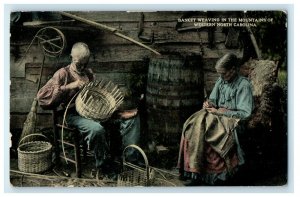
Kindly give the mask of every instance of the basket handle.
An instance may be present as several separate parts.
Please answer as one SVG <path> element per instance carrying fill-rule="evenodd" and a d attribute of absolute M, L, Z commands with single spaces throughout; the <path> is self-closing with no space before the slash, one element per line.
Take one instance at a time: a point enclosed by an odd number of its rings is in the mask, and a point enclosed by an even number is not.
<path fill-rule="evenodd" d="M 22 141 L 29 137 L 35 136 L 39 136 L 43 137 L 49 141 L 50 143 L 50 141 L 45 135 L 37 133 L 33 134 L 31 134 L 27 135 L 20 140 L 19 142 L 19 146 L 20 146 Z"/>
<path fill-rule="evenodd" d="M 127 149 L 131 147 L 132 148 L 134 148 L 138 150 L 143 157 L 145 164 L 146 172 L 147 180 L 149 180 L 149 163 L 146 155 L 142 149 L 139 146 L 132 144 L 124 148 L 123 153 L 123 165 L 124 163 L 128 163 L 130 162 L 126 162 L 125 153 Z M 135 165 L 130 163 L 130 166 L 135 166 Z"/>
<path fill-rule="evenodd" d="M 124 156 L 127 149 L 131 147 L 131 148 L 135 148 L 136 149 L 140 152 L 143 157 L 146 167 L 150 166 L 149 165 L 149 163 L 146 155 L 142 149 L 138 146 L 133 144 L 129 145 L 126 147 L 125 148 L 123 151 L 123 161 L 126 162 L 125 158 Z"/>

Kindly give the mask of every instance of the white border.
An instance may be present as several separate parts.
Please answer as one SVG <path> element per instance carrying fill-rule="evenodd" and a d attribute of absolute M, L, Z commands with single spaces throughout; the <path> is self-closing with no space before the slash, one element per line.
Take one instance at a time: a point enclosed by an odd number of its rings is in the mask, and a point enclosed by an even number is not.
<path fill-rule="evenodd" d="M 265 193 L 288 193 L 294 191 L 294 171 L 294 124 L 293 120 L 294 114 L 294 78 L 292 74 L 294 71 L 294 40 L 299 39 L 294 36 L 294 9 L 293 5 L 281 4 L 259 4 L 254 5 L 248 4 L 219 4 L 215 5 L 209 4 L 155 4 L 131 4 L 119 4 L 115 5 L 109 4 L 78 5 L 62 4 L 58 5 L 50 4 L 8 4 L 1 7 L 1 16 L 4 20 L 4 36 L 1 36 L 1 43 L 4 43 L 4 48 L 1 47 L 1 54 L 4 54 L 4 61 L 1 67 L 1 79 L 4 79 L 4 84 L 0 84 L 3 90 L 3 96 L 1 90 L 1 98 L 3 98 L 3 106 L 1 107 L 4 111 L 3 118 L 1 117 L 3 132 L 4 137 L 2 146 L 4 146 L 4 154 L 1 154 L 1 158 L 4 163 L 3 171 L 4 177 L 3 184 L 5 193 L 29 193 L 44 192 L 48 193 L 59 192 L 65 193 L 70 192 L 82 193 L 83 192 L 89 193 L 100 192 L 108 193 L 131 192 L 137 193 L 141 192 L 180 193 L 197 193 L 201 192 L 216 193 L 225 193 L 229 192 L 234 193 L 251 193 L 256 192 Z M 22 11 L 57 11 L 61 10 L 100 11 L 112 11 L 129 10 L 133 11 L 144 10 L 152 11 L 165 10 L 220 10 L 224 10 L 228 11 L 233 10 L 288 10 L 288 69 L 289 74 L 288 78 L 289 82 L 289 133 L 288 137 L 289 153 L 288 176 L 288 186 L 262 187 L 206 187 L 188 187 L 166 188 L 80 188 L 16 188 L 10 186 L 9 175 L 9 140 L 9 110 L 9 86 L 10 82 L 9 77 L 9 35 L 9 13 L 12 11 Z M 14 3 L 13 0 L 7 3 Z M 210 4 L 216 1 L 209 1 Z"/>

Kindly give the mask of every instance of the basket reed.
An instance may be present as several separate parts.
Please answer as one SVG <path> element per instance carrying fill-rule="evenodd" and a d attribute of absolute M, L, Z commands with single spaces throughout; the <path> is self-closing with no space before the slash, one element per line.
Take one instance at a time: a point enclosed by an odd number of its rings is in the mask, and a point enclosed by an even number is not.
<path fill-rule="evenodd" d="M 100 80 L 102 81 L 94 81 L 87 84 L 81 91 L 77 97 L 75 103 L 77 112 L 82 116 L 86 118 L 102 121 L 104 121 L 111 117 L 112 113 L 122 104 L 124 98 L 123 93 L 119 90 L 118 86 L 109 81 Z"/>

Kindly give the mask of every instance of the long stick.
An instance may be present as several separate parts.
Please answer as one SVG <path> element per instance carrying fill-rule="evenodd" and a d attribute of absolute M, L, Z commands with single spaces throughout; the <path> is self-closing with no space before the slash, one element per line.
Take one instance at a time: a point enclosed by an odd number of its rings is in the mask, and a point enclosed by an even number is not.
<path fill-rule="evenodd" d="M 255 37 L 250 27 L 248 26 L 246 26 L 246 30 L 247 30 L 250 36 L 251 41 L 255 50 L 255 52 L 257 56 L 258 59 L 261 59 L 261 53 L 259 48 Z M 247 16 L 245 12 L 244 14 L 244 18 L 247 18 Z"/>
<path fill-rule="evenodd" d="M 41 85 L 42 77 L 43 70 L 44 66 L 45 59 L 45 55 L 44 54 L 43 59 L 40 71 L 39 79 L 38 83 L 37 92 L 37 94 L 39 90 Z"/>
<path fill-rule="evenodd" d="M 258 59 L 262 58 L 261 57 L 261 54 L 259 48 L 255 37 L 250 27 L 247 26 L 246 28 L 250 35 L 250 38 L 253 45 Z"/>
<path fill-rule="evenodd" d="M 147 49 L 153 52 L 158 55 L 162 55 L 160 53 L 153 49 L 129 37 L 118 32 L 116 31 L 119 31 L 115 28 L 110 27 L 93 21 L 77 16 L 66 12 L 58 12 L 63 15 L 71 18 L 77 20 L 95 27 L 99 29 L 103 29 L 107 30 L 120 37 L 134 43 Z"/>
<path fill-rule="evenodd" d="M 60 176 L 46 175 L 38 174 L 23 172 L 16 170 L 10 170 L 11 173 L 14 173 L 22 175 L 26 175 L 26 176 L 39 178 L 47 180 L 65 180 L 74 180 L 91 182 L 106 183 L 114 183 L 114 181 L 108 180 L 99 180 L 83 178 L 68 177 Z"/>

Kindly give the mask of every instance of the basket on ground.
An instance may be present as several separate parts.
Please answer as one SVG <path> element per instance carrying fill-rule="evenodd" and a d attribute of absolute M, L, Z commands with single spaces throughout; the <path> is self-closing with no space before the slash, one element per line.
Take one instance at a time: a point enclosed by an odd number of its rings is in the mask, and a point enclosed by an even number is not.
<path fill-rule="evenodd" d="M 143 150 L 139 147 L 135 145 L 129 145 L 124 149 L 123 154 L 123 170 L 124 171 L 119 174 L 117 182 L 117 186 L 149 186 L 151 185 L 153 181 L 154 175 L 150 175 L 150 170 L 148 160 Z M 145 165 L 145 169 L 135 165 L 126 161 L 126 152 L 129 148 L 133 148 L 139 151 L 143 157 L 144 159 Z"/>
<path fill-rule="evenodd" d="M 96 81 L 88 83 L 81 91 L 77 97 L 75 103 L 77 112 L 82 116 L 86 118 L 91 119 L 102 121 L 106 120 L 106 119 L 110 118 L 114 111 L 120 106 L 123 101 L 124 97 L 122 93 L 118 88 L 118 86 L 114 84 L 110 81 L 106 81 L 102 80 L 103 81 Z"/>
<path fill-rule="evenodd" d="M 153 167 L 150 167 L 146 155 L 142 149 L 136 145 L 129 145 L 124 149 L 123 154 L 123 172 L 120 173 L 117 180 L 117 186 L 131 186 L 135 187 L 140 186 L 166 186 L 173 187 L 177 185 L 175 184 L 170 181 L 166 180 L 166 176 L 162 176 L 162 178 L 158 178 L 157 174 L 158 175 L 162 175 L 162 173 L 157 170 L 156 171 L 160 173 L 159 174 L 155 173 L 155 170 Z M 144 160 L 144 168 L 141 167 L 133 164 L 127 161 L 126 160 L 126 152 L 131 148 L 136 149 L 142 156 Z"/>
<path fill-rule="evenodd" d="M 43 141 L 31 141 L 22 143 L 24 140 L 30 137 L 35 136 L 41 136 L 47 139 L 48 140 L 49 139 L 45 136 L 41 134 L 30 134 L 21 139 L 17 150 L 18 152 L 18 167 L 20 171 L 32 173 L 38 173 L 43 172 L 47 170 L 51 167 L 52 163 L 52 146 L 49 142 Z"/>

